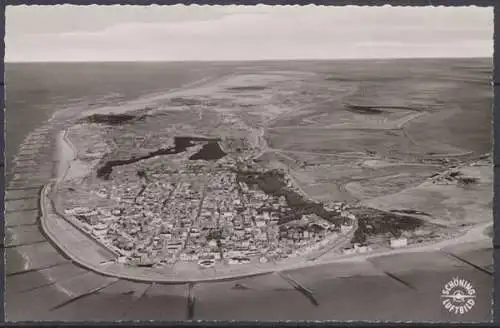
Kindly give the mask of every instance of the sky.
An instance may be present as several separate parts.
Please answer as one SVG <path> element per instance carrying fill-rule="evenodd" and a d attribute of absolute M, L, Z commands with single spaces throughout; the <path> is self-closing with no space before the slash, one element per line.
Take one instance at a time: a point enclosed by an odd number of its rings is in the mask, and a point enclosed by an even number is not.
<path fill-rule="evenodd" d="M 491 57 L 493 53 L 493 9 L 473 7 L 385 7 L 277 6 L 156 6 L 83 6 L 60 5 L 56 6 L 6 6 L 6 62 L 61 61 L 171 61 L 194 60 L 237 60 L 387 58 L 449 57 Z"/>

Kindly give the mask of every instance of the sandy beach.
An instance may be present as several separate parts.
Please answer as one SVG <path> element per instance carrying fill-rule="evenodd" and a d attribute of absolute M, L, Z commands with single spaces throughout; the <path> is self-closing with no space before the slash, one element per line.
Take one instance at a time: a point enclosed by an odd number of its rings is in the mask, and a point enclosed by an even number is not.
<path fill-rule="evenodd" d="M 486 210 L 477 218 L 471 218 L 477 208 L 488 203 L 478 197 L 478 202 L 467 201 L 467 196 L 477 189 L 454 192 L 450 186 L 417 185 L 413 189 L 390 196 L 378 196 L 365 203 L 381 208 L 388 201 L 387 209 L 412 207 L 409 199 L 415 195 L 425 205 L 425 191 L 449 193 L 450 197 L 436 198 L 435 208 L 439 209 L 438 201 L 443 200 L 443 210 L 465 204 L 459 218 L 469 223 L 457 231 L 455 238 L 396 249 L 386 249 L 364 254 L 341 255 L 326 252 L 314 261 L 305 261 L 301 256 L 282 261 L 200 270 L 196 264 L 182 264 L 160 268 L 126 267 L 115 262 L 116 256 L 89 234 L 82 233 L 76 222 L 60 216 L 51 202 L 52 193 L 58 186 L 70 180 L 79 181 L 89 173 L 89 163 L 77 158 L 79 139 L 72 140 L 67 123 L 46 130 L 58 131 L 47 145 L 56 150 L 55 157 L 39 157 L 37 147 L 30 145 L 23 147 L 17 162 L 26 167 L 40 164 L 40 171 L 56 174 L 47 178 L 40 173 L 36 180 L 30 180 L 33 170 L 17 171 L 6 195 L 6 316 L 8 321 L 29 320 L 92 320 L 303 320 L 482 321 L 490 321 L 493 280 L 492 223 Z M 289 162 L 304 159 L 316 165 L 293 176 L 301 191 L 308 194 L 320 185 L 312 182 L 311 175 L 333 179 L 359 175 L 365 170 L 399 170 L 389 178 L 399 178 L 403 169 L 396 161 L 386 161 L 365 153 L 363 143 L 410 122 L 409 129 L 412 139 L 420 129 L 432 119 L 423 114 L 388 113 L 389 120 L 370 115 L 344 128 L 385 127 L 387 131 L 368 132 L 364 140 L 351 149 L 334 138 L 341 133 L 333 130 L 331 140 L 321 139 L 324 154 L 308 147 L 307 140 L 294 139 L 291 147 L 278 143 L 295 137 L 308 130 L 315 139 L 314 127 L 299 126 L 296 130 L 289 128 L 301 120 L 320 125 L 320 132 L 339 129 L 336 119 L 350 120 L 354 114 L 344 110 L 330 111 L 339 105 L 335 102 L 319 106 L 325 112 L 302 118 L 300 114 L 301 104 L 291 103 L 281 107 L 270 104 L 252 110 L 270 111 L 266 119 L 283 115 L 284 120 L 275 123 L 281 139 L 266 148 L 263 157 L 275 152 Z M 285 69 L 276 69 L 270 74 L 246 74 L 242 77 L 199 79 L 177 90 L 162 94 L 156 93 L 126 104 L 104 106 L 80 114 L 128 112 L 155 101 L 159 106 L 151 113 L 161 113 L 163 100 L 183 96 L 191 100 L 213 95 L 224 100 L 223 105 L 215 104 L 217 114 L 238 122 L 238 115 L 230 112 L 234 103 L 271 102 L 274 89 L 256 92 L 251 89 L 279 85 L 293 75 L 302 80 L 307 74 L 284 74 Z M 457 276 L 468 279 L 478 291 L 475 308 L 463 316 L 455 317 L 441 306 L 440 292 L 446 282 Z M 340 183 L 344 193 L 352 189 L 362 196 L 372 187 L 345 180 Z M 407 170 L 421 174 L 419 168 L 432 170 L 435 164 L 410 163 Z M 457 143 L 450 143 L 446 156 L 452 157 L 463 149 Z M 37 132 L 28 141 L 41 144 L 42 132 Z M 171 109 L 188 118 L 187 109 L 181 106 Z M 438 141 L 441 122 L 436 119 L 433 126 Z M 340 164 L 335 170 L 327 166 L 333 157 Z M 196 119 L 207 120 L 208 114 L 200 110 Z M 471 173 L 489 169 L 477 166 Z M 449 120 L 453 115 L 447 113 L 442 120 Z M 427 141 L 417 138 L 416 142 L 426 145 Z M 244 107 L 243 114 L 249 113 L 251 107 Z M 354 162 L 361 165 L 349 171 Z M 486 183 L 490 175 L 479 178 Z M 257 94 L 253 99 L 244 92 Z M 454 218 L 451 211 L 445 218 Z M 289 113 L 291 122 L 285 121 Z M 285 98 L 293 95 L 282 93 Z"/>
<path fill-rule="evenodd" d="M 475 243 L 484 247 L 491 247 L 491 238 L 485 234 L 486 229 L 492 226 L 491 222 L 482 223 L 464 230 L 459 237 L 426 244 L 411 245 L 402 249 L 385 250 L 362 254 L 339 255 L 326 253 L 313 261 L 309 261 L 304 257 L 299 256 L 278 262 L 243 264 L 235 266 L 219 266 L 210 270 L 200 269 L 196 263 L 179 264 L 172 267 L 149 269 L 151 268 L 133 268 L 122 264 L 112 263 L 103 266 L 102 262 L 109 262 L 110 258 L 98 256 L 104 246 L 93 238 L 89 238 L 90 242 L 85 252 L 74 253 L 72 243 L 82 243 L 81 237 L 76 233 L 72 234 L 73 238 L 68 238 L 68 235 L 61 239 L 62 227 L 66 230 L 72 228 L 68 225 L 62 222 L 60 216 L 50 215 L 46 212 L 42 216 L 42 226 L 47 234 L 68 256 L 81 265 L 94 272 L 113 277 L 141 282 L 182 283 L 232 280 L 249 276 L 267 274 L 279 271 L 286 271 L 342 262 L 355 262 L 366 261 L 373 258 L 410 253 L 439 251 L 457 245 Z M 81 177 L 86 174 L 83 166 L 74 164 L 77 160 L 75 148 L 68 137 L 67 131 L 63 131 L 58 135 L 57 144 L 58 175 L 54 184 L 50 189 L 57 190 L 57 185 L 65 179 Z M 51 206 L 48 192 L 42 192 L 42 200 L 45 204 L 42 208 L 46 210 Z M 56 226 L 50 220 L 57 220 Z M 93 257 L 97 262 L 88 261 Z M 78 223 L 71 223 L 74 228 Z M 88 238 L 88 234 L 83 238 Z M 89 255 L 93 251 L 94 255 Z"/>

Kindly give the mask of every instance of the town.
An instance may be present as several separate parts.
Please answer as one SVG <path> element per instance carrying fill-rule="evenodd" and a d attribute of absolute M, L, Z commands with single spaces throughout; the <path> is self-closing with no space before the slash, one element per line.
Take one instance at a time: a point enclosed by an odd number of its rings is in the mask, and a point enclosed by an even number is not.
<path fill-rule="evenodd" d="M 347 206 L 340 204 L 328 210 L 343 218 L 341 223 L 328 221 L 314 213 L 304 214 L 297 218 L 284 195 L 273 195 L 238 179 L 238 169 L 249 169 L 248 162 L 236 157 L 227 156 L 215 162 L 189 161 L 179 167 L 163 165 L 149 170 L 139 169 L 134 180 L 129 174 L 117 174 L 113 181 L 101 182 L 98 188 L 91 191 L 100 201 L 91 206 L 66 208 L 64 214 L 74 216 L 86 231 L 118 255 L 118 262 L 140 266 L 157 266 L 173 264 L 179 261 L 193 261 L 204 267 L 209 267 L 218 262 L 229 264 L 276 261 L 295 256 L 320 244 L 346 234 L 352 230 L 355 217 L 346 211 Z M 265 173 L 266 169 L 252 166 L 253 171 Z M 292 181 L 286 181 L 286 188 L 293 190 Z"/>

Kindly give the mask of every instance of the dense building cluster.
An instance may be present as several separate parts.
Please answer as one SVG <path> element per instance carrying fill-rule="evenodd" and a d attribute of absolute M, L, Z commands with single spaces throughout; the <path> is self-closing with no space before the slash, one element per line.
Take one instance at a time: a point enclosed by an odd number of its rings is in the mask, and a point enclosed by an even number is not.
<path fill-rule="evenodd" d="M 210 266 L 221 260 L 231 264 L 274 261 L 296 255 L 298 251 L 318 243 L 327 237 L 331 239 L 340 234 L 346 233 L 353 227 L 349 225 L 337 226 L 314 214 L 301 215 L 301 219 L 283 220 L 292 211 L 285 197 L 267 194 L 257 187 L 238 180 L 236 168 L 245 168 L 244 162 L 227 157 L 215 163 L 192 162 L 182 166 L 157 169 L 151 172 L 138 171 L 136 177 L 124 176 L 108 182 L 102 182 L 96 190 L 91 191 L 98 198 L 105 201 L 93 206 L 67 208 L 66 215 L 74 215 L 92 235 L 120 255 L 119 262 L 145 266 L 171 264 L 177 261 L 193 261 L 202 266 Z M 350 215 L 338 204 L 330 209 L 345 217 Z M 288 182 L 289 189 L 294 187 Z"/>

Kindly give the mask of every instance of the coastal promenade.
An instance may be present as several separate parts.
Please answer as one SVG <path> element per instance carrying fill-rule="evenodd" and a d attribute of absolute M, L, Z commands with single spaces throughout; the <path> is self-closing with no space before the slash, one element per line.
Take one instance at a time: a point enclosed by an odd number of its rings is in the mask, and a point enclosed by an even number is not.
<path fill-rule="evenodd" d="M 192 320 L 350 320 L 479 321 L 491 320 L 493 253 L 491 240 L 483 234 L 490 224 L 477 225 L 457 239 L 389 252 L 329 258 L 326 254 L 316 261 L 304 262 L 298 259 L 286 265 L 250 268 L 242 264 L 224 275 L 211 269 L 202 271 L 180 266 L 173 266 L 163 271 L 150 268 L 123 267 L 114 263 L 114 256 L 54 212 L 48 196 L 56 180 L 51 180 L 51 161 L 41 152 L 26 148 L 23 159 L 46 164 L 39 167 L 40 178 L 31 180 L 24 176 L 15 176 L 6 193 L 6 317 L 7 321 L 28 320 Z M 446 282 L 457 276 L 469 280 L 477 290 L 476 304 L 471 311 L 461 316 L 453 316 L 441 306 L 440 292 Z M 38 137 L 49 132 L 41 130 Z M 52 148 L 48 141 L 43 147 Z M 30 168 L 26 172 L 35 172 Z"/>
<path fill-rule="evenodd" d="M 486 321 L 491 319 L 490 307 L 492 296 L 492 245 L 472 243 L 452 246 L 441 251 L 405 253 L 319 265 L 286 271 L 281 274 L 272 273 L 217 282 L 202 282 L 171 284 L 133 281 L 103 275 L 85 268 L 65 256 L 40 233 L 37 226 L 17 226 L 8 228 L 10 235 L 17 236 L 7 241 L 6 296 L 6 316 L 8 321 L 25 320 L 183 320 L 187 319 L 252 320 L 354 320 Z M 478 292 L 475 308 L 463 316 L 452 316 L 441 305 L 440 292 L 445 283 L 456 276 L 470 280 Z"/>
<path fill-rule="evenodd" d="M 112 261 L 113 256 L 82 235 L 76 228 L 52 212 L 46 195 L 50 191 L 53 162 L 41 151 L 31 154 L 26 150 L 29 160 L 46 164 L 36 167 L 41 178 L 32 180 L 25 175 L 35 171 L 31 168 L 23 169 L 8 187 L 6 194 L 6 317 L 7 321 L 28 320 L 74 320 L 78 321 L 121 320 L 309 320 L 351 320 L 452 321 L 459 322 L 491 320 L 493 253 L 491 242 L 483 233 L 487 225 L 475 227 L 457 240 L 387 253 L 329 259 L 325 256 L 319 261 L 263 270 L 260 274 L 250 275 L 244 266 L 235 266 L 243 272 L 233 272 L 229 280 L 205 270 L 202 280 L 179 279 L 175 282 L 169 277 L 182 277 L 185 272 L 181 267 L 173 267 L 170 274 L 155 272 L 155 276 L 163 279 L 137 279 L 139 272 L 132 270 L 125 275 Z M 477 291 L 476 305 L 471 311 L 461 316 L 453 316 L 441 306 L 440 292 L 446 282 L 457 276 L 469 280 Z M 61 234 L 81 241 L 65 250 L 50 236 L 46 225 L 48 217 Z M 50 133 L 41 129 L 37 140 Z M 40 145 L 48 149 L 54 146 L 49 143 Z"/>
<path fill-rule="evenodd" d="M 180 268 L 173 267 L 170 275 L 156 272 L 155 276 L 163 279 L 137 279 L 140 274 L 132 269 L 125 277 L 113 262 L 113 256 L 87 238 L 71 224 L 52 212 L 47 196 L 53 181 L 52 176 L 54 163 L 49 155 L 54 147 L 51 130 L 42 127 L 29 138 L 34 144 L 23 149 L 16 160 L 19 164 L 6 191 L 6 238 L 5 242 L 6 262 L 6 317 L 7 321 L 28 320 L 74 320 L 78 321 L 121 320 L 232 320 L 361 320 L 468 321 L 487 321 L 491 319 L 493 255 L 491 240 L 484 236 L 484 227 L 479 226 L 465 234 L 458 240 L 387 253 L 329 259 L 326 254 L 318 261 L 265 270 L 252 276 L 244 266 L 236 266 L 244 272 L 233 272 L 230 279 L 206 279 L 215 274 L 206 271 L 202 279 L 170 280 L 175 273 L 180 278 L 185 272 Z M 441 306 L 440 292 L 446 282 L 457 276 L 469 280 L 477 291 L 476 306 L 463 316 L 453 316 Z M 48 221 L 72 242 L 81 240 L 66 250 L 49 236 Z M 42 163 L 34 168 L 26 162 Z"/>
<path fill-rule="evenodd" d="M 219 264 L 212 268 L 200 268 L 194 261 L 189 263 L 177 261 L 175 264 L 156 268 L 131 266 L 116 262 L 117 255 L 100 242 L 78 227 L 78 223 L 60 213 L 54 207 L 55 203 L 52 199 L 59 183 L 69 174 L 75 177 L 78 173 L 71 174 L 72 167 L 71 163 L 76 157 L 76 151 L 65 131 L 59 134 L 58 143 L 58 176 L 52 184 L 47 185 L 42 189 L 40 201 L 41 215 L 40 220 L 43 231 L 51 240 L 68 258 L 89 270 L 105 276 L 141 282 L 176 284 L 199 282 L 222 281 L 315 266 L 321 264 L 350 261 L 410 252 L 419 252 L 439 250 L 452 245 L 457 245 L 469 242 L 487 242 L 489 238 L 481 233 L 492 223 L 479 225 L 465 232 L 458 238 L 428 244 L 411 246 L 402 249 L 376 252 L 365 254 L 356 254 L 346 255 L 330 254 L 326 251 L 320 251 L 320 255 L 311 257 L 307 256 L 296 256 L 277 262 L 239 264 L 235 265 Z M 337 243 L 333 243 L 333 247 L 327 247 L 331 252 Z"/>
<path fill-rule="evenodd" d="M 401 254 L 434 251 L 438 251 L 458 245 L 473 243 L 487 247 L 489 242 L 487 237 L 482 234 L 491 224 L 479 225 L 456 239 L 446 240 L 431 244 L 421 245 L 401 249 L 363 254 L 329 256 L 324 254 L 316 260 L 308 261 L 301 258 L 291 258 L 279 263 L 274 262 L 233 265 L 228 265 L 223 267 L 207 269 L 201 269 L 194 263 L 185 264 L 178 262 L 173 265 L 160 268 L 136 267 L 115 262 L 116 256 L 92 238 L 84 234 L 74 225 L 61 216 L 56 214 L 48 197 L 50 185 L 42 189 L 41 198 L 41 204 L 42 214 L 40 218 L 41 226 L 44 232 L 51 240 L 68 258 L 89 270 L 107 276 L 139 282 L 154 283 L 181 284 L 199 282 L 222 281 L 248 277 L 282 271 L 306 268 L 324 264 L 365 260 L 372 258 Z"/>

